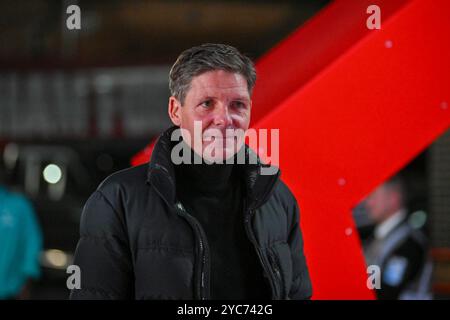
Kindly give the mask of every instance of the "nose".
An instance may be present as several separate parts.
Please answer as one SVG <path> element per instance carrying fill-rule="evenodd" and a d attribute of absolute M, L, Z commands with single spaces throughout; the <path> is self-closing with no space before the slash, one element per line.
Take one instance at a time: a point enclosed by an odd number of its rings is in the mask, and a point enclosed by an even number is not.
<path fill-rule="evenodd" d="M 232 120 L 230 112 L 228 106 L 224 104 L 221 104 L 216 110 L 215 114 L 214 115 L 214 125 L 219 128 L 225 128 L 229 127 L 232 123 Z"/>

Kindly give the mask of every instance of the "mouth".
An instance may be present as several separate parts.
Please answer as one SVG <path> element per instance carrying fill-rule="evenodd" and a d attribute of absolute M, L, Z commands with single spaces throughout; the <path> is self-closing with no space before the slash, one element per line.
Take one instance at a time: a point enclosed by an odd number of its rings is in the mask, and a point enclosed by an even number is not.
<path fill-rule="evenodd" d="M 238 134 L 228 133 L 224 133 L 222 134 L 206 134 L 203 136 L 203 140 L 215 141 L 216 140 L 236 140 L 240 137 L 239 136 Z"/>
<path fill-rule="evenodd" d="M 204 137 L 203 140 L 205 142 L 224 142 L 228 141 L 233 142 L 237 142 L 238 138 L 239 137 L 234 136 L 224 137 L 211 136 L 209 137 Z"/>

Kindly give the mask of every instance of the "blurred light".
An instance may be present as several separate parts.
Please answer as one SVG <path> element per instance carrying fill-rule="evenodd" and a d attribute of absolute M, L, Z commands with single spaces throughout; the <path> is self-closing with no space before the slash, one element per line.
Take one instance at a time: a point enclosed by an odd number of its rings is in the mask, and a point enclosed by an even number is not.
<path fill-rule="evenodd" d="M 43 176 L 46 182 L 50 183 L 51 184 L 55 184 L 59 182 L 62 176 L 62 172 L 59 166 L 58 166 L 54 164 L 48 164 L 43 171 Z"/>
<path fill-rule="evenodd" d="M 427 215 L 425 211 L 420 210 L 412 213 L 409 218 L 409 224 L 410 224 L 412 228 L 418 229 L 422 228 L 425 224 L 427 219 Z"/>
<path fill-rule="evenodd" d="M 44 252 L 44 256 L 46 264 L 51 267 L 56 268 L 64 268 L 68 263 L 68 257 L 66 253 L 60 250 L 54 249 L 49 249 Z"/>

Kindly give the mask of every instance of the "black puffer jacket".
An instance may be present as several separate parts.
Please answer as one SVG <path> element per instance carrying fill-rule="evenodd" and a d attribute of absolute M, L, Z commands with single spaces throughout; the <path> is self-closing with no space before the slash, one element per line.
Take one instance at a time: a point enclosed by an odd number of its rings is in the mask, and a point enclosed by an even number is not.
<path fill-rule="evenodd" d="M 209 280 L 210 270 L 208 245 L 202 227 L 195 218 L 187 213 L 175 197 L 174 169 L 170 159 L 172 142 L 170 141 L 171 129 L 161 135 L 154 149 L 150 163 L 118 172 L 108 177 L 89 198 L 84 208 L 81 220 L 80 239 L 76 250 L 74 264 L 81 268 L 81 288 L 72 290 L 70 299 L 209 299 Z M 306 299 L 313 294 L 303 250 L 303 242 L 299 226 L 299 213 L 296 200 L 287 187 L 279 178 L 279 172 L 274 175 L 260 175 L 261 163 L 243 166 L 246 193 L 244 201 L 246 232 L 254 246 L 272 291 L 272 299 Z M 246 148 L 247 157 L 252 152 Z"/>

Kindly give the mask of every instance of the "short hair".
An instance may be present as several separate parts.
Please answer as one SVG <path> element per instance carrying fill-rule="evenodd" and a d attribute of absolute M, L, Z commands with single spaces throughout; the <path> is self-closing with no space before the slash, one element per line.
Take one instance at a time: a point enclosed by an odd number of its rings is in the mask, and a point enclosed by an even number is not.
<path fill-rule="evenodd" d="M 246 80 L 249 93 L 250 95 L 256 81 L 256 71 L 253 63 L 251 59 L 241 53 L 234 47 L 229 45 L 208 43 L 190 48 L 181 53 L 172 67 L 169 76 L 169 87 L 171 95 L 175 97 L 183 104 L 193 78 L 205 72 L 216 70 L 222 70 L 234 73 L 240 73 Z"/>

